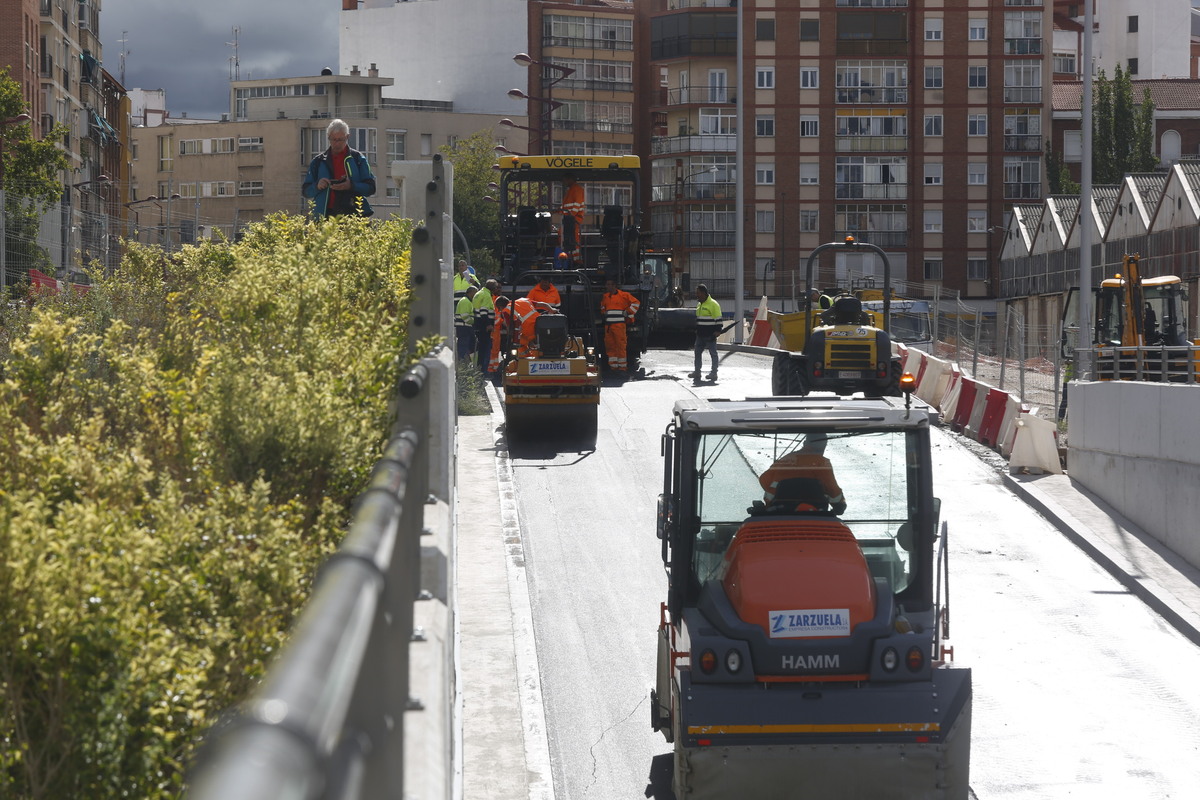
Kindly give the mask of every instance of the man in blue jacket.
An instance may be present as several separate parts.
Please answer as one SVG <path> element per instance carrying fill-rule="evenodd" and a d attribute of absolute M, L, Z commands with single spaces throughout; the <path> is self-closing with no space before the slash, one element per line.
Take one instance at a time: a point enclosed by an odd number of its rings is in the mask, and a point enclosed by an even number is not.
<path fill-rule="evenodd" d="M 365 198 L 376 193 L 376 182 L 364 155 L 348 146 L 349 127 L 342 119 L 334 119 L 327 127 L 328 149 L 314 157 L 310 163 L 302 188 L 303 196 L 314 200 L 314 214 L 319 217 L 345 215 L 372 216 L 374 212 Z"/>

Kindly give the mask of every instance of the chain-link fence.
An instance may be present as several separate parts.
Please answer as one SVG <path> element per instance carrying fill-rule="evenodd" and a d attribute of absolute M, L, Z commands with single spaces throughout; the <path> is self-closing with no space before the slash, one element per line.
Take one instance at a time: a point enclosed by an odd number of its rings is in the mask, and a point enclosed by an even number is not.
<path fill-rule="evenodd" d="M 995 315 L 986 315 L 979 309 L 956 299 L 950 309 L 939 314 L 937 339 L 934 356 L 955 362 L 965 374 L 1011 394 L 1030 406 L 1039 418 L 1056 421 L 1062 398 L 1063 363 L 1059 352 L 1057 326 L 1028 324 L 1024 313 L 1015 307 L 1002 305 Z"/>

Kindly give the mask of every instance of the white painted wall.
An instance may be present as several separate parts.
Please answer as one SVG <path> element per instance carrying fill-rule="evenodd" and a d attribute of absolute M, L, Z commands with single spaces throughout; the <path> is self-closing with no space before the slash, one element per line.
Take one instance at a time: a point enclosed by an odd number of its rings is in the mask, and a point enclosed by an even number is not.
<path fill-rule="evenodd" d="M 339 72 L 346 75 L 355 64 L 365 74 L 371 62 L 377 65 L 380 75 L 394 78 L 396 84 L 384 90 L 387 98 L 452 101 L 456 112 L 486 113 L 501 116 L 525 115 L 525 103 L 507 97 L 509 89 L 528 87 L 528 69 L 513 63 L 512 56 L 528 50 L 528 17 L 526 0 L 365 0 L 357 11 L 339 11 Z"/>
<path fill-rule="evenodd" d="M 1163 544 L 1195 566 L 1200 567 L 1200 429 L 1200 385 L 1121 382 L 1072 383 L 1069 392 L 1070 430 L 1068 460 L 1069 476 L 1100 497 Z"/>
<path fill-rule="evenodd" d="M 1097 8 L 1096 19 L 1098 30 L 1095 43 L 1098 66 L 1111 77 L 1118 62 L 1126 69 L 1130 57 L 1139 59 L 1138 79 L 1150 79 L 1190 76 L 1191 6 L 1183 0 L 1106 0 Z M 1128 33 L 1128 16 L 1138 16 L 1138 33 Z"/>

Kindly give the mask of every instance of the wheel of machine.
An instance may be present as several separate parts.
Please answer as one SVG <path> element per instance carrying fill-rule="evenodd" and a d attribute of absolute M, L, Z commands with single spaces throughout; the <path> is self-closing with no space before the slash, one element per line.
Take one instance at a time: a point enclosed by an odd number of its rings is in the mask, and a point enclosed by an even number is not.
<path fill-rule="evenodd" d="M 778 354 L 773 357 L 771 377 L 771 392 L 773 396 L 781 396 L 789 394 L 788 389 L 788 375 L 790 371 L 790 359 L 787 355 Z"/>
<path fill-rule="evenodd" d="M 806 396 L 809 390 L 804 378 L 803 368 L 803 362 L 789 358 L 784 376 L 784 384 L 785 390 L 783 394 L 791 396 Z"/>

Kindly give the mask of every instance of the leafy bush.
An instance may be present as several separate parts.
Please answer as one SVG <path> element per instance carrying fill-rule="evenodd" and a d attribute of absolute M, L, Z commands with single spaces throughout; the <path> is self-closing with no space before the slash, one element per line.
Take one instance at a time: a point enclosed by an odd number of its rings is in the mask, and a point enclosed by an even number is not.
<path fill-rule="evenodd" d="M 184 771 L 199 738 L 220 712 L 245 697 L 285 639 L 294 615 L 305 602 L 315 568 L 340 541 L 353 497 L 361 490 L 389 432 L 391 392 L 399 375 L 433 343 L 405 356 L 409 223 L 344 219 L 318 224 L 280 214 L 255 227 L 238 243 L 210 242 L 169 255 L 134 244 L 116 275 L 97 275 L 91 292 L 41 298 L 32 305 L 0 313 L 0 619 L 0 797 L 174 798 L 184 786 Z"/>

